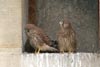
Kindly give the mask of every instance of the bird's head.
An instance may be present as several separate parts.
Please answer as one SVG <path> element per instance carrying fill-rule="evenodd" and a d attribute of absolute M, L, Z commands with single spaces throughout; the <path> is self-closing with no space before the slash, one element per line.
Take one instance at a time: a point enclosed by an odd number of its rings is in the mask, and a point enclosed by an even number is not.
<path fill-rule="evenodd" d="M 62 21 L 60 21 L 59 24 L 62 29 L 64 22 Z"/>
<path fill-rule="evenodd" d="M 25 29 L 25 31 L 30 32 L 28 31 L 34 28 L 34 24 L 26 24 Z"/>
<path fill-rule="evenodd" d="M 72 25 L 68 22 L 67 22 L 66 23 L 65 22 L 63 26 L 64 28 L 68 28 Z"/>
<path fill-rule="evenodd" d="M 64 25 L 62 24 L 65 22 L 61 21 L 59 23 L 60 25 Z"/>
<path fill-rule="evenodd" d="M 34 26 L 34 24 L 26 24 L 25 28 L 28 29 L 32 29 Z"/>
<path fill-rule="evenodd" d="M 65 21 L 60 21 L 59 23 L 61 28 L 69 28 L 71 24 L 69 22 Z"/>

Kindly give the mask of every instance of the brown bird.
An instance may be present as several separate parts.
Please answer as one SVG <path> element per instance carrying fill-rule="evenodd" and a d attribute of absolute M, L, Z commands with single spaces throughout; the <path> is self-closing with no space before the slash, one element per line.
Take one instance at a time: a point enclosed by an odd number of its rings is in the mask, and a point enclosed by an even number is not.
<path fill-rule="evenodd" d="M 70 22 L 66 20 L 67 21 L 63 21 L 59 22 L 60 26 L 60 30 L 57 34 L 58 47 L 60 52 L 63 53 L 66 51 L 71 52 L 75 52 L 76 48 L 76 36 L 75 32 L 72 27 Z"/>
<path fill-rule="evenodd" d="M 43 33 L 45 32 L 40 28 L 36 26 L 33 24 L 27 24 L 25 28 L 26 32 L 26 34 L 30 42 L 31 46 L 35 49 L 35 53 L 39 53 L 41 51 L 57 51 L 57 49 L 50 46 L 51 45 L 50 38 L 45 34 L 47 33 Z"/>

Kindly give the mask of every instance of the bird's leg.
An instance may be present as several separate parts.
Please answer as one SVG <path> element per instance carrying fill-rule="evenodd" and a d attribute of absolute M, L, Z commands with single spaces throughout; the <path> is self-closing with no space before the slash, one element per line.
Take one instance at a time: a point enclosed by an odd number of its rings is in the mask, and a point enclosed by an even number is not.
<path fill-rule="evenodd" d="M 35 55 L 37 53 L 37 49 L 35 49 Z"/>
<path fill-rule="evenodd" d="M 60 53 L 64 53 L 64 50 L 60 50 Z"/>
<path fill-rule="evenodd" d="M 35 50 L 35 54 L 41 53 L 40 52 L 40 48 L 38 48 Z"/>
<path fill-rule="evenodd" d="M 71 54 L 71 51 L 68 51 L 68 54 Z"/>
<path fill-rule="evenodd" d="M 68 54 L 71 54 L 72 50 L 70 50 L 69 49 Z"/>
<path fill-rule="evenodd" d="M 64 51 L 61 52 L 64 53 Z"/>
<path fill-rule="evenodd" d="M 40 48 L 38 48 L 37 53 L 40 53 Z"/>

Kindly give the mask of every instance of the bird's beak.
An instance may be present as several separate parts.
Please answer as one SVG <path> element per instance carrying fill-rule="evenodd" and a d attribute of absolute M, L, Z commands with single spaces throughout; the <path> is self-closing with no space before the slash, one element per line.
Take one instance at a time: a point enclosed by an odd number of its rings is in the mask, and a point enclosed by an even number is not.
<path fill-rule="evenodd" d="M 29 32 L 29 30 L 25 28 L 25 32 Z"/>
<path fill-rule="evenodd" d="M 63 21 L 60 21 L 59 23 L 60 27 L 63 27 Z"/>
<path fill-rule="evenodd" d="M 60 21 L 59 24 L 62 25 L 63 23 L 63 21 Z"/>

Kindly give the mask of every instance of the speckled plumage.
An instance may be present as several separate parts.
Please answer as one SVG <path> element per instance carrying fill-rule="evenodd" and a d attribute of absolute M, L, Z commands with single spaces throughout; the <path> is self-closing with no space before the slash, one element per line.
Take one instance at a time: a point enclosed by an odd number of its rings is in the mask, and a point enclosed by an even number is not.
<path fill-rule="evenodd" d="M 76 36 L 75 32 L 72 27 L 70 22 L 68 21 L 63 21 L 61 22 L 60 23 L 60 29 L 58 33 L 57 33 L 58 47 L 61 53 L 62 52 L 66 52 L 64 51 L 72 52 L 76 51 Z"/>
<path fill-rule="evenodd" d="M 27 24 L 25 28 L 26 32 L 26 34 L 29 40 L 31 45 L 35 50 L 37 52 L 49 50 L 47 51 L 57 51 L 57 49 L 50 46 L 51 44 L 51 43 L 50 39 L 42 29 L 38 27 L 33 24 Z"/>

